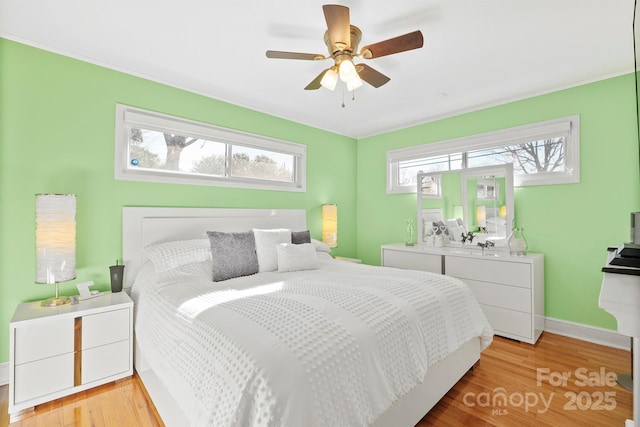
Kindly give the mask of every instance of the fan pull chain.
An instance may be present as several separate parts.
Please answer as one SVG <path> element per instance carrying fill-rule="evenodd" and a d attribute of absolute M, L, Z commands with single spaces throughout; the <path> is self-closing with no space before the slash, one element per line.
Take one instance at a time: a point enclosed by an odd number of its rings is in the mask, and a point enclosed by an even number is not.
<path fill-rule="evenodd" d="M 344 108 L 346 107 L 345 100 L 345 86 L 343 86 L 342 89 L 342 102 L 341 107 Z M 355 88 L 352 92 L 352 101 L 355 101 Z"/>

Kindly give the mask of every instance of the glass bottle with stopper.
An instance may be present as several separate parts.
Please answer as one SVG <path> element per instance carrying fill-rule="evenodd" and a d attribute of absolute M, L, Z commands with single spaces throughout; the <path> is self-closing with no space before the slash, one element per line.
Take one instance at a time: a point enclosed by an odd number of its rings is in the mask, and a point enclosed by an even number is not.
<path fill-rule="evenodd" d="M 527 254 L 527 244 L 526 239 L 524 235 L 524 228 L 515 226 L 515 220 L 511 233 L 507 241 L 510 255 L 515 256 L 523 256 Z"/>

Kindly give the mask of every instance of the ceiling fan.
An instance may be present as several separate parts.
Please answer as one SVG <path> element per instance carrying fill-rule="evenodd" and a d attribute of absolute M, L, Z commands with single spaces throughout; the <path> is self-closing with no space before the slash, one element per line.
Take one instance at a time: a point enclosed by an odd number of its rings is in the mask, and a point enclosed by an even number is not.
<path fill-rule="evenodd" d="M 419 30 L 383 41 L 365 46 L 357 53 L 362 34 L 359 28 L 350 24 L 349 8 L 344 6 L 331 4 L 322 6 L 327 26 L 327 30 L 324 35 L 324 41 L 329 51 L 329 55 L 267 50 L 265 55 L 269 58 L 282 59 L 315 60 L 334 59 L 334 65 L 323 71 L 303 89 L 308 90 L 315 90 L 323 87 L 334 91 L 339 77 L 346 85 L 348 90 L 351 91 L 361 86 L 363 81 L 377 88 L 387 83 L 390 78 L 365 64 L 354 64 L 353 59 L 357 57 L 367 59 L 372 59 L 423 47 L 423 35 Z"/>

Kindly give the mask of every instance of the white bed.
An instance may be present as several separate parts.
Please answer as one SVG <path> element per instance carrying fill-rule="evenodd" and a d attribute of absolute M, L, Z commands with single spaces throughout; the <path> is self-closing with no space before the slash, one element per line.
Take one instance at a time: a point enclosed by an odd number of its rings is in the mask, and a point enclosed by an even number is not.
<path fill-rule="evenodd" d="M 490 343 L 492 331 L 469 289 L 460 282 L 428 273 L 358 265 L 332 260 L 326 253 L 318 253 L 318 269 L 299 272 L 267 272 L 221 282 L 208 281 L 207 261 L 184 265 L 159 273 L 144 258 L 144 247 L 168 241 L 203 238 L 206 231 L 245 231 L 255 228 L 307 229 L 304 210 L 257 210 L 157 208 L 123 208 L 123 248 L 126 288 L 139 276 L 131 293 L 136 303 L 136 342 L 135 367 L 167 426 L 210 425 L 339 425 L 414 426 L 479 359 L 480 350 Z M 442 328 L 451 332 L 441 336 Z"/>

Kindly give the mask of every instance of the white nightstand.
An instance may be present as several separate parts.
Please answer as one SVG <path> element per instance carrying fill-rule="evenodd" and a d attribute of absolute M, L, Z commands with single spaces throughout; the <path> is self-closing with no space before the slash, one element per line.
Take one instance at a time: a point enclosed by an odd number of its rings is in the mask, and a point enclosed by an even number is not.
<path fill-rule="evenodd" d="M 102 296 L 82 301 L 78 304 L 51 308 L 41 307 L 39 302 L 19 304 L 10 323 L 10 354 L 9 415 L 14 417 L 21 411 L 39 404 L 132 375 L 133 371 L 132 347 L 133 343 L 133 302 L 125 292 L 114 293 L 106 292 Z"/>

